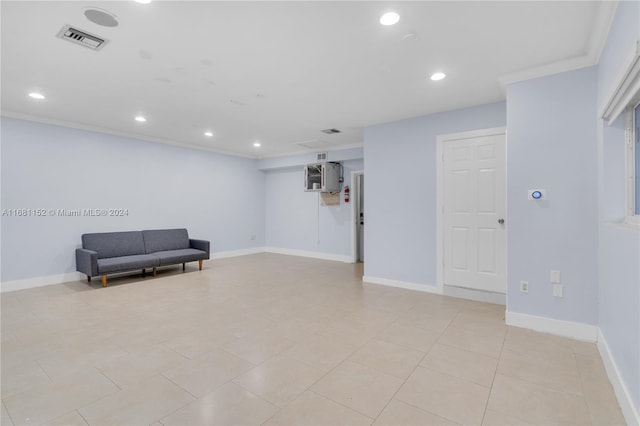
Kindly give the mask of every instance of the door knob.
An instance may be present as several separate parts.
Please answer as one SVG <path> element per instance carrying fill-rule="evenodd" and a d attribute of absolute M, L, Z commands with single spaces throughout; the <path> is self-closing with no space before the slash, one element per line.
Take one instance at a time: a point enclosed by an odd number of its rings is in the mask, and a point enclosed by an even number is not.
<path fill-rule="evenodd" d="M 504 225 L 505 220 L 502 218 L 501 217 L 498 221 L 498 223 L 502 225 L 503 223 Z"/>

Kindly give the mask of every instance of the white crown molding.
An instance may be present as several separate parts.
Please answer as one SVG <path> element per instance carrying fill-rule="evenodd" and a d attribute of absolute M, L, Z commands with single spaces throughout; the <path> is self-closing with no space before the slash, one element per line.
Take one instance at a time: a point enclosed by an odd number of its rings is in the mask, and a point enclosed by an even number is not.
<path fill-rule="evenodd" d="M 329 147 L 325 147 L 314 149 L 308 149 L 299 151 L 295 151 L 284 153 L 280 153 L 263 155 L 256 157 L 259 159 L 282 158 L 298 155 L 311 154 L 321 152 L 330 152 L 339 151 L 357 148 L 362 148 L 365 144 L 362 142 L 343 145 L 334 145 Z"/>
<path fill-rule="evenodd" d="M 503 88 L 511 84 L 519 82 L 543 77 L 564 72 L 585 68 L 596 64 L 590 55 L 585 55 L 555 62 L 536 67 L 518 71 L 504 75 L 499 78 L 499 82 Z"/>
<path fill-rule="evenodd" d="M 106 128 L 78 123 L 26 114 L 3 109 L 0 113 L 0 115 L 11 118 L 75 129 L 105 134 L 115 136 L 173 146 L 181 148 L 214 153 L 222 155 L 252 159 L 256 159 L 259 157 L 217 149 L 197 145 L 193 145 L 170 140 L 142 135 L 121 132 Z"/>
<path fill-rule="evenodd" d="M 209 152 L 222 155 L 252 159 L 260 159 L 284 157 L 318 152 L 333 151 L 338 151 L 356 148 L 360 148 L 364 146 L 363 142 L 354 143 L 345 145 L 337 145 L 316 149 L 310 149 L 263 155 L 250 155 L 238 153 L 226 150 L 191 144 L 143 135 L 116 131 L 111 129 L 50 118 L 21 113 L 5 109 L 0 111 L 0 115 L 11 118 L 58 126 L 80 130 L 95 132 L 115 136 L 173 146 L 186 149 Z"/>
<path fill-rule="evenodd" d="M 628 425 L 640 425 L 640 416 L 638 409 L 635 405 L 616 363 L 606 339 L 601 328 L 598 328 L 598 340 L 597 345 L 607 373 L 608 378 L 611 383 L 622 412 Z"/>
<path fill-rule="evenodd" d="M 612 0 L 608 1 L 602 1 L 598 2 L 598 10 L 596 13 L 596 18 L 594 24 L 591 29 L 590 38 L 588 46 L 588 56 L 590 56 L 594 64 L 599 63 L 601 55 L 604 49 L 612 25 L 614 20 L 619 2 L 618 0 Z"/>
<path fill-rule="evenodd" d="M 590 32 L 590 36 L 587 47 L 587 52 L 583 55 L 554 62 L 506 74 L 499 78 L 499 82 L 504 90 L 506 86 L 514 83 L 542 77 L 596 65 L 599 61 L 602 52 L 606 43 L 607 37 L 614 19 L 616 10 L 618 5 L 618 0 L 613 1 L 602 1 L 598 3 L 595 19 Z"/>
<path fill-rule="evenodd" d="M 507 310 L 505 317 L 506 324 L 512 326 L 530 329 L 535 331 L 547 333 L 583 341 L 596 343 L 597 339 L 597 327 L 589 324 L 560 320 L 544 317 L 525 314 L 514 312 Z"/>

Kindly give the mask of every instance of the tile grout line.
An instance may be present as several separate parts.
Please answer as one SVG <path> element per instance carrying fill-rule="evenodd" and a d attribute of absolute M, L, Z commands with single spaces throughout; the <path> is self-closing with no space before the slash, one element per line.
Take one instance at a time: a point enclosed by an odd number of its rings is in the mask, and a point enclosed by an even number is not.
<path fill-rule="evenodd" d="M 506 331 L 503 337 L 499 355 L 497 365 L 496 363 L 496 368 L 494 372 L 493 379 L 491 385 L 489 389 L 489 393 L 487 398 L 487 402 L 485 403 L 485 407 L 482 418 L 481 423 L 482 424 L 483 424 L 485 419 L 488 406 L 491 396 L 492 390 L 493 392 L 493 387 L 495 380 L 496 375 L 498 374 L 498 370 L 501 360 L 505 342 L 507 337 L 507 333 Z"/>
<path fill-rule="evenodd" d="M 384 411 L 387 407 L 391 401 L 393 401 L 395 397 L 405 385 L 407 381 L 420 366 L 420 364 L 427 356 L 438 342 L 444 333 L 449 327 L 457 317 L 461 313 L 458 311 L 454 317 L 445 328 L 439 335 L 438 337 L 433 343 L 427 352 L 423 356 L 413 369 L 409 375 L 404 379 L 402 383 L 387 402 L 379 413 L 374 420 L 374 423 Z M 430 413 L 446 419 L 445 417 L 429 412 Z M 426 410 L 414 406 L 414 407 L 426 412 Z M 412 404 L 407 404 L 412 406 Z M 401 402 L 405 403 L 404 401 Z"/>
<path fill-rule="evenodd" d="M 124 389 L 121 387 L 113 380 L 99 368 L 95 366 L 92 366 L 92 367 L 113 384 L 118 390 L 118 392 L 122 391 Z"/>
<path fill-rule="evenodd" d="M 342 364 L 351 356 L 376 337 L 374 336 L 358 347 L 351 353 L 332 368 L 324 373 L 324 374 L 301 392 L 298 396 L 281 408 L 269 418 L 266 422 L 301 396 L 304 392 L 309 391 L 319 396 L 329 400 L 343 407 L 353 411 L 371 419 L 370 416 L 355 409 L 347 406 L 329 397 L 320 394 L 310 389 L 330 374 Z M 321 370 L 323 369 L 320 368 L 286 355 L 284 351 L 279 354 L 293 360 L 314 368 Z M 331 336 L 326 336 L 316 333 L 312 333 L 315 335 L 331 338 Z M 371 422 L 375 421 L 375 419 Z"/>
<path fill-rule="evenodd" d="M 585 388 L 583 374 L 578 366 L 575 350 L 574 352 L 572 348 L 572 357 L 576 365 L 576 369 L 578 373 L 578 376 L 580 380 L 580 385 L 582 392 L 582 398 L 587 410 L 587 412 L 592 423 L 593 424 L 592 410 L 587 400 L 586 390 Z"/>
<path fill-rule="evenodd" d="M 312 393 L 321 398 L 323 398 L 338 405 L 356 413 L 365 417 L 371 420 L 371 421 L 370 425 L 374 423 L 377 417 L 375 418 L 370 417 L 370 416 L 355 409 L 347 406 L 324 395 L 320 394 L 317 392 L 311 389 L 307 390 Z"/>
<path fill-rule="evenodd" d="M 88 426 L 90 426 L 90 424 L 84 416 L 80 413 L 79 409 L 76 409 L 75 411 L 83 420 L 86 424 Z"/>
<path fill-rule="evenodd" d="M 15 426 L 16 423 L 14 422 L 10 412 L 9 411 L 4 401 L 4 399 L 2 399 L 2 404 L 4 407 L 6 412 L 9 417 L 9 419 L 14 426 Z"/>
<path fill-rule="evenodd" d="M 314 392 L 311 388 L 317 384 L 320 381 L 326 377 L 345 361 L 356 351 L 362 347 L 358 347 L 357 349 L 329 370 L 325 372 L 324 370 L 316 366 L 311 365 L 303 361 L 298 360 L 292 357 L 285 354 L 284 351 L 278 354 L 287 358 L 294 361 L 299 362 L 309 367 L 315 368 L 322 371 L 325 373 L 315 381 L 301 392 L 298 396 L 281 408 L 279 407 L 278 411 L 269 418 L 263 424 L 267 422 L 274 416 L 283 409 L 287 407 L 294 401 L 298 399 L 301 395 L 307 391 L 313 392 L 315 394 L 331 401 L 365 416 L 365 417 L 370 418 L 370 417 L 358 411 L 344 405 L 332 399 Z M 324 337 L 329 337 L 314 333 L 312 334 Z M 367 341 L 363 346 L 370 341 Z M 297 342 L 298 345 L 301 342 Z"/>

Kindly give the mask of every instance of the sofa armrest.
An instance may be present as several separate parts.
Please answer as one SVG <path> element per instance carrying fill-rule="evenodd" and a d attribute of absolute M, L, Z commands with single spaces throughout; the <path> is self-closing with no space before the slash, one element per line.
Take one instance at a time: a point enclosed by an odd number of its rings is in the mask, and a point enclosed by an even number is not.
<path fill-rule="evenodd" d="M 76 267 L 77 271 L 81 272 L 89 276 L 98 276 L 97 252 L 95 251 L 80 248 L 76 248 Z"/>
<path fill-rule="evenodd" d="M 190 247 L 196 249 L 200 250 L 205 251 L 207 255 L 207 259 L 209 258 L 210 254 L 210 242 L 205 240 L 191 239 L 189 240 L 190 244 Z"/>

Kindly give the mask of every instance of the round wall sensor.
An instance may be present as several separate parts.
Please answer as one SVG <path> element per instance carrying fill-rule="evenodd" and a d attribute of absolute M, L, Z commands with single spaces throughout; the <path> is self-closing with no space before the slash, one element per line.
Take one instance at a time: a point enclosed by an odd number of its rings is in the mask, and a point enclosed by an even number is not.
<path fill-rule="evenodd" d="M 542 189 L 537 190 L 531 189 L 529 190 L 528 191 L 528 199 L 533 201 L 544 200 L 546 199 L 546 190 Z"/>
<path fill-rule="evenodd" d="M 105 10 L 97 8 L 87 8 L 84 12 L 85 17 L 92 22 L 98 25 L 108 27 L 115 27 L 119 24 L 117 19 L 115 15 Z"/>

